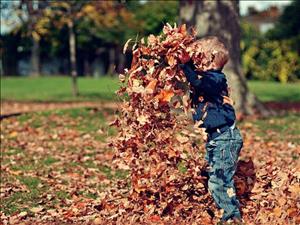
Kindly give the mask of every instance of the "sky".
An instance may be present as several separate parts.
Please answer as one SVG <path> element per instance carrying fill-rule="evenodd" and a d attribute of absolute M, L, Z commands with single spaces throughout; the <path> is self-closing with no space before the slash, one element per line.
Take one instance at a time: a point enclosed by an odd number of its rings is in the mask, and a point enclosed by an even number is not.
<path fill-rule="evenodd" d="M 271 6 L 271 5 L 275 5 L 281 7 L 279 6 L 284 6 L 290 4 L 291 2 L 291 0 L 286 0 L 264 1 L 258 1 L 244 0 L 240 0 L 240 13 L 241 15 L 245 15 L 249 6 L 254 6 L 256 9 L 261 10 L 265 9 Z"/>
<path fill-rule="evenodd" d="M 292 1 L 290 0 L 278 0 L 270 1 L 272 0 L 267 1 L 263 1 L 247 0 L 240 0 L 240 13 L 241 15 L 245 15 L 249 6 L 253 6 L 257 9 L 259 10 L 263 10 L 273 5 L 279 6 L 279 7 L 287 5 Z M 3 23 L 3 14 L 5 14 L 5 11 L 2 11 L 1 16 L 1 26 L 0 33 L 2 34 L 8 32 L 12 29 L 10 28 L 13 26 L 8 26 L 8 25 Z M 2 1 L 5 2 L 10 2 L 11 0 L 10 1 L 6 0 Z M 17 21 L 15 17 L 13 21 Z M 139 0 L 142 1 L 146 1 L 144 0 Z M 16 2 L 18 1 L 16 0 L 15 0 Z"/>

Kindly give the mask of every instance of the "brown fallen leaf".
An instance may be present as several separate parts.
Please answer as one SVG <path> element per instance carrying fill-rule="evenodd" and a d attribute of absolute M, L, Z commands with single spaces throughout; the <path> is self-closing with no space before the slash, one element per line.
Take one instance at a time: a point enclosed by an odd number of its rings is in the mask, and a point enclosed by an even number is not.
<path fill-rule="evenodd" d="M 44 208 L 40 206 L 41 207 L 36 207 L 30 208 L 30 211 L 34 213 L 37 213 L 43 211 Z"/>
<path fill-rule="evenodd" d="M 159 101 L 164 102 L 170 102 L 171 98 L 174 96 L 174 92 L 171 90 L 162 90 L 156 97 Z"/>
<path fill-rule="evenodd" d="M 146 87 L 145 90 L 147 94 L 152 94 L 154 92 L 156 85 L 158 81 L 155 79 L 153 79 L 153 81 L 152 79 Z"/>

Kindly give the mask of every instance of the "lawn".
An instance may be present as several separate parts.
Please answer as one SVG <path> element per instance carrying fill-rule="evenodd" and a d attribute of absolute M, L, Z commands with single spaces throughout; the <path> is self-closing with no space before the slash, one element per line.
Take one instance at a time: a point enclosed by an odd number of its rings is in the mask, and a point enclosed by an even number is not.
<path fill-rule="evenodd" d="M 26 220 L 30 224 L 37 224 L 42 221 L 46 224 L 82 224 L 89 221 L 94 221 L 99 215 L 99 201 L 103 196 L 106 189 L 113 186 L 122 179 L 127 177 L 129 171 L 112 168 L 112 161 L 113 151 L 106 143 L 116 135 L 116 130 L 107 125 L 114 119 L 113 109 L 102 109 L 80 108 L 78 109 L 57 110 L 22 114 L 21 116 L 4 119 L 1 123 L 1 205 L 2 219 L 9 220 L 11 224 Z M 238 124 L 244 137 L 244 146 L 241 157 L 246 158 L 252 157 L 257 168 L 257 186 L 267 187 L 265 173 L 266 168 L 271 171 L 270 162 L 273 166 L 272 169 L 284 173 L 296 167 L 299 157 L 300 118 L 299 114 L 288 114 L 283 117 L 278 116 L 260 120 L 250 119 Z M 249 203 L 243 201 L 243 209 L 248 222 L 255 219 L 254 214 L 248 214 L 249 211 L 253 212 L 259 208 L 262 197 Z M 263 193 L 276 205 L 277 199 L 272 197 L 276 189 L 269 188 Z M 267 213 L 266 209 L 261 208 L 261 213 Z M 131 181 L 128 180 L 128 188 Z"/>
<path fill-rule="evenodd" d="M 79 109 L 57 110 L 31 113 L 27 113 L 17 117 L 6 119 L 1 122 L 1 191 L 1 211 L 7 215 L 22 213 L 29 217 L 41 211 L 51 214 L 51 210 L 71 207 L 70 203 L 77 197 L 78 202 L 96 199 L 111 182 L 125 177 L 128 173 L 123 170 L 111 170 L 111 163 L 112 151 L 106 145 L 107 139 L 115 135 L 116 130 L 107 125 L 113 118 L 114 112 L 109 109 L 100 110 L 81 108 Z"/>
<path fill-rule="evenodd" d="M 300 83 L 292 83 L 282 84 L 277 82 L 259 81 L 248 81 L 248 83 L 250 90 L 254 92 L 258 97 L 261 101 L 268 102 L 266 101 L 285 102 L 299 102 L 300 100 Z"/>
<path fill-rule="evenodd" d="M 110 77 L 106 76 L 98 79 L 90 78 L 79 78 L 78 81 L 80 96 L 77 98 L 72 97 L 71 93 L 71 80 L 67 77 L 53 77 L 31 78 L 1 78 L 1 99 L 11 100 L 30 101 L 97 101 L 101 100 L 105 101 L 110 100 L 117 100 L 117 96 L 113 93 L 119 88 L 119 83 L 117 77 Z M 300 83 L 283 84 L 275 82 L 251 81 L 248 82 L 250 90 L 254 92 L 262 101 L 266 101 L 293 102 L 300 101 Z"/>
<path fill-rule="evenodd" d="M 99 202 L 105 195 L 106 191 L 117 187 L 120 183 L 128 190 L 130 186 L 129 171 L 114 167 L 112 162 L 114 153 L 107 143 L 116 136 L 116 130 L 108 125 L 114 120 L 114 109 L 108 108 L 79 108 L 25 113 L 18 116 L 8 118 L 1 120 L 1 191 L 0 214 L 1 219 L 9 224 L 41 224 L 99 224 L 100 213 L 106 213 Z M 263 119 L 249 118 L 237 124 L 243 134 L 244 144 L 240 159 L 252 159 L 255 166 L 257 179 L 251 201 L 244 198 L 240 200 L 246 224 L 261 224 L 269 218 L 276 216 L 283 221 L 290 217 L 290 224 L 297 224 L 294 219 L 297 212 L 295 208 L 298 192 L 296 180 L 300 149 L 300 113 L 289 113 L 282 116 L 275 116 Z M 45 77 L 41 78 L 1 78 L 1 100 L 38 101 L 113 101 L 117 99 L 114 93 L 119 86 L 117 78 L 103 77 L 99 79 L 87 78 L 79 78 L 78 82 L 81 95 L 76 99 L 71 96 L 71 80 L 66 77 Z M 300 100 L 299 84 L 285 84 L 266 82 L 250 81 L 248 87 L 263 101 L 284 101 L 295 102 Z M 286 204 L 278 205 L 278 199 L 284 199 Z M 202 145 L 201 150 L 203 155 L 204 149 Z M 184 172 L 187 168 L 181 168 Z M 277 190 L 289 190 L 284 192 Z"/>
<path fill-rule="evenodd" d="M 31 101 L 83 101 L 116 100 L 117 96 L 113 93 L 119 88 L 119 83 L 118 79 L 112 77 L 106 76 L 98 79 L 90 78 L 78 78 L 78 84 L 80 95 L 77 99 L 72 96 L 71 83 L 71 79 L 68 77 L 52 77 L 30 78 L 19 77 L 9 78 L 1 78 L 1 99 L 8 100 Z"/>

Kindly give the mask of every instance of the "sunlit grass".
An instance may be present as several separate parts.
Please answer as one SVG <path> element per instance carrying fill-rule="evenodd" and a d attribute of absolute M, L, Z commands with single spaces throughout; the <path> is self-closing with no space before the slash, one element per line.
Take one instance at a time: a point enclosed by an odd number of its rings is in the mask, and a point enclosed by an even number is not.
<path fill-rule="evenodd" d="M 249 81 L 248 84 L 251 91 L 262 101 L 267 102 L 265 101 L 286 102 L 295 102 L 300 101 L 300 83 L 290 83 L 284 84 L 276 82 L 260 81 Z"/>
<path fill-rule="evenodd" d="M 129 171 L 120 169 L 114 169 L 111 165 L 104 163 L 98 163 L 99 157 L 103 153 L 111 150 L 104 147 L 98 148 L 88 145 L 80 147 L 77 145 L 67 145 L 61 144 L 58 140 L 45 137 L 44 141 L 50 146 L 56 146 L 56 148 L 48 149 L 48 152 L 40 152 L 30 153 L 26 148 L 22 149 L 17 146 L 3 146 L 3 158 L 2 165 L 9 168 L 12 173 L 7 173 L 3 174 L 3 184 L 15 184 L 18 186 L 22 185 L 22 189 L 16 189 L 8 196 L 1 201 L 1 207 L 4 213 L 10 215 L 21 212 L 28 212 L 28 216 L 33 213 L 29 210 L 33 207 L 39 206 L 39 202 L 46 201 L 43 207 L 47 210 L 56 207 L 72 197 L 67 188 L 71 180 L 68 179 L 69 173 L 76 173 L 83 177 L 82 172 L 91 170 L 110 180 L 114 180 L 123 179 L 129 175 Z M 60 122 L 63 122 L 63 126 L 70 128 L 81 135 L 89 134 L 91 139 L 101 142 L 105 142 L 107 138 L 115 135 L 117 131 L 107 125 L 107 115 L 111 115 L 112 111 L 100 111 L 84 108 L 78 108 L 74 109 L 68 109 L 29 113 L 16 117 L 16 119 L 20 126 L 26 126 L 29 130 L 36 129 L 51 134 L 55 133 L 61 129 Z M 266 141 L 282 141 L 293 144 L 299 143 L 300 127 L 300 114 L 291 113 L 283 116 L 270 117 L 265 119 L 247 120 L 237 125 L 243 130 L 247 132 L 246 123 L 251 123 L 255 128 L 255 135 L 259 136 Z M 99 182 L 90 185 L 88 190 L 79 190 L 76 194 L 80 197 L 94 199 L 99 197 L 99 192 L 103 191 L 107 188 L 107 184 Z M 48 175 L 50 171 L 54 174 L 61 174 L 62 176 L 54 180 L 60 184 L 61 189 L 50 189 L 45 179 Z M 79 155 L 81 160 L 74 160 L 74 158 L 67 160 L 60 155 L 68 155 L 72 156 Z M 178 164 L 180 172 L 185 173 L 187 169 L 183 163 Z M 3 126 L 6 123 L 11 124 L 10 119 L 4 119 Z M 56 119 L 57 126 L 53 126 L 50 121 Z M 293 160 L 299 160 L 299 155 L 294 155 Z M 93 176 L 86 178 L 86 181 L 93 180 Z M 105 133 L 96 133 L 101 128 Z M 5 136 L 13 131 L 5 131 Z M 38 171 L 40 176 L 32 175 Z M 52 199 L 47 201 L 45 198 Z M 16 158 L 19 160 L 15 163 Z"/>
<path fill-rule="evenodd" d="M 9 77 L 1 78 L 1 99 L 24 101 L 104 101 L 114 101 L 119 100 L 115 92 L 118 88 L 120 84 L 117 77 L 105 76 L 98 78 L 100 79 L 78 77 L 78 84 L 80 95 L 76 98 L 72 96 L 71 83 L 70 77 L 44 76 L 46 77 L 35 78 L 13 77 Z M 300 83 L 294 83 L 282 84 L 277 82 L 259 81 L 248 81 L 249 89 L 256 94 L 260 100 L 265 101 L 292 102 L 300 101 Z"/>
<path fill-rule="evenodd" d="M 28 101 L 80 101 L 117 100 L 115 93 L 119 86 L 118 79 L 115 77 L 106 77 L 106 76 L 98 79 L 90 78 L 78 78 L 78 86 L 80 95 L 76 98 L 72 96 L 71 81 L 70 77 L 45 77 L 35 78 L 13 77 L 9 77 L 1 78 L 1 99 L 11 100 Z"/>

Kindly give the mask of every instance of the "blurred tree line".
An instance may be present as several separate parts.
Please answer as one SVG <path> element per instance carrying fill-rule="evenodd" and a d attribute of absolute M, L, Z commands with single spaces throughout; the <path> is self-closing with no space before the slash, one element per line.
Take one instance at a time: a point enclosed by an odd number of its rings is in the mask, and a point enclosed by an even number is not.
<path fill-rule="evenodd" d="M 290 82 L 300 80 L 300 12 L 300 1 L 296 0 L 286 7 L 285 7 L 274 28 L 263 34 L 259 32 L 260 31 L 246 22 L 241 23 L 242 33 L 241 45 L 242 55 L 242 63 L 245 75 L 248 79 L 267 80 L 279 81 L 284 83 L 289 81 Z"/>
<path fill-rule="evenodd" d="M 4 75 L 19 75 L 18 66 L 18 61 L 25 58 L 30 59 L 29 74 L 33 76 L 39 76 L 42 72 L 42 65 L 52 61 L 56 62 L 57 70 L 49 71 L 50 73 L 80 75 L 92 76 L 92 70 L 94 76 L 105 74 L 113 74 L 120 71 L 130 63 L 130 54 L 123 55 L 122 50 L 123 46 L 127 39 L 132 38 L 137 40 L 151 33 L 157 34 L 162 28 L 165 23 L 173 23 L 177 21 L 178 15 L 178 2 L 174 1 L 161 1 L 158 5 L 154 2 L 126 1 L 76 1 L 22 0 L 14 2 L 8 1 L 1 1 L 1 10 L 9 10 L 8 15 L 4 19 L 8 21 L 18 19 L 20 22 L 9 33 L 1 34 L 0 45 L 1 43 L 1 55 Z"/>
<path fill-rule="evenodd" d="M 76 95 L 76 75 L 97 76 L 119 72 L 128 67 L 131 60 L 131 53 L 122 54 L 122 48 L 127 39 L 139 40 L 149 34 L 158 34 L 165 23 L 173 23 L 178 21 L 179 11 L 179 1 L 137 1 L 131 0 L 121 1 L 80 1 L 20 0 L 18 1 L 1 1 L 1 10 L 5 9 L 9 11 L 8 15 L 2 15 L 5 21 L 18 20 L 18 24 L 8 33 L 0 35 L 0 47 L 1 61 L 0 72 L 5 75 L 19 75 L 24 67 L 20 67 L 20 61 L 28 60 L 28 75 L 37 76 L 41 74 L 71 74 L 74 82 L 74 95 Z M 281 82 L 294 81 L 300 78 L 300 66 L 299 57 L 300 51 L 299 42 L 300 36 L 299 32 L 300 22 L 299 14 L 300 8 L 300 1 L 294 1 L 284 11 L 274 28 L 263 34 L 247 23 L 241 23 L 242 31 L 242 39 L 241 44 L 243 68 L 248 79 L 276 80 Z"/>

